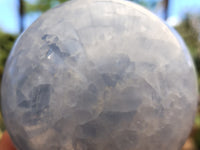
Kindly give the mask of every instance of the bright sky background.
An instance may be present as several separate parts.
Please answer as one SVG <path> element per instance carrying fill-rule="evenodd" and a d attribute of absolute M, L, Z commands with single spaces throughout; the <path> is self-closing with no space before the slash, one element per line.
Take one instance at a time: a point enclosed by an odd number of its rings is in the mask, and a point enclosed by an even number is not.
<path fill-rule="evenodd" d="M 18 33 L 19 31 L 19 25 L 18 6 L 18 0 L 0 0 L 0 29 L 6 32 L 13 33 Z M 169 19 L 168 19 L 171 25 L 175 24 L 181 20 L 187 12 L 188 13 L 198 13 L 200 16 L 200 0 L 171 0 L 169 14 Z M 39 13 L 33 13 L 35 14 L 30 14 L 26 16 L 25 17 L 25 26 L 27 27 L 41 14 Z M 28 0 L 31 1 L 35 1 L 33 0 Z M 147 0 L 150 1 L 152 0 Z"/>

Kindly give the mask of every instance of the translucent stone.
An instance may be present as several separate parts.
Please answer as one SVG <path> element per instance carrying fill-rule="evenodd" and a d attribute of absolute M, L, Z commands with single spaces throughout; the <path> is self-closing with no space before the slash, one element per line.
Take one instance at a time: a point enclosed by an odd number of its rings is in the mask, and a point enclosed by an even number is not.
<path fill-rule="evenodd" d="M 193 63 L 186 47 L 180 37 L 159 19 L 151 13 L 140 6 L 127 1 L 117 0 L 73 0 L 51 10 L 44 14 L 25 31 L 17 41 L 8 59 L 4 74 L 2 86 L 2 106 L 5 123 L 14 143 L 19 150 L 148 150 L 179 150 L 187 137 L 193 124 L 197 102 L 197 80 Z"/>

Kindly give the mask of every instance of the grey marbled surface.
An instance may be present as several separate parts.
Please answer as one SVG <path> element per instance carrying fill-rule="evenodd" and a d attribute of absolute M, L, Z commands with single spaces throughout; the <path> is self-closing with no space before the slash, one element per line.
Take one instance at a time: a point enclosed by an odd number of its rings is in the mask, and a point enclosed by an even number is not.
<path fill-rule="evenodd" d="M 179 150 L 184 142 L 192 126 L 197 103 L 197 81 L 193 63 L 186 47 L 178 36 L 153 14 L 138 5 L 122 0 L 72 0 L 45 13 L 24 32 L 15 44 L 7 62 L 2 85 L 2 106 L 4 119 L 8 130 L 18 150 Z"/>

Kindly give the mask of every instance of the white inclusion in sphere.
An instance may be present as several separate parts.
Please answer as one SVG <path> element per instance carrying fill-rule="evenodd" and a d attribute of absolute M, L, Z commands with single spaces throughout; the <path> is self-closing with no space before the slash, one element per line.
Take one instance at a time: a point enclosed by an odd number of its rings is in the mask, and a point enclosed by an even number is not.
<path fill-rule="evenodd" d="M 73 0 L 51 10 L 44 14 L 23 33 L 16 43 L 8 59 L 3 77 L 2 90 L 2 106 L 5 123 L 14 143 L 19 150 L 148 150 L 179 150 L 187 137 L 192 126 L 196 108 L 198 91 L 194 66 L 187 49 L 180 38 L 175 35 L 164 23 L 151 13 L 138 5 L 122 0 Z"/>

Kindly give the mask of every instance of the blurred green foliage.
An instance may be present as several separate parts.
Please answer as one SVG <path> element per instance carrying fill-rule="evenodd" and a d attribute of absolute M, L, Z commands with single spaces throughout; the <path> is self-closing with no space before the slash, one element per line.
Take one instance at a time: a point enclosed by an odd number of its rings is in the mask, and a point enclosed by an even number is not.
<path fill-rule="evenodd" d="M 7 58 L 10 51 L 11 50 L 15 40 L 17 36 L 15 35 L 4 33 L 1 31 L 0 32 L 0 78 L 2 77 L 3 69 Z"/>
<path fill-rule="evenodd" d="M 38 0 L 37 3 L 32 4 L 25 1 L 25 9 L 27 13 L 30 12 L 38 12 L 36 11 L 44 12 L 48 10 L 48 9 L 60 4 L 69 0 L 50 0 L 52 1 L 48 0 Z"/>
<path fill-rule="evenodd" d="M 188 16 L 180 25 L 176 27 L 176 29 L 180 34 L 184 40 L 190 51 L 197 69 L 198 76 L 200 76 L 200 47 L 199 34 L 196 30 L 192 25 L 191 21 Z"/>
<path fill-rule="evenodd" d="M 193 58 L 193 60 L 195 64 L 198 77 L 199 85 L 200 88 L 200 47 L 199 34 L 195 28 L 193 27 L 192 22 L 190 19 L 190 16 L 187 16 L 183 22 L 179 25 L 176 28 L 176 29 L 180 34 L 184 40 L 190 51 Z M 195 123 L 193 128 L 192 135 L 191 135 L 194 141 L 196 149 L 199 150 L 200 150 L 200 106 L 199 104 L 197 114 L 195 119 Z"/>
<path fill-rule="evenodd" d="M 3 71 L 5 64 L 7 58 L 9 53 L 13 46 L 15 39 L 16 41 L 17 35 L 14 35 L 2 32 L 1 30 L 0 32 L 0 83 L 1 85 L 1 80 L 3 72 Z M 2 116 L 0 112 L 0 135 L 0 137 L 2 132 L 1 131 L 5 129 L 5 125 L 4 127 Z M 0 95 L 1 96 L 1 93 Z M 0 98 L 1 100 L 1 97 Z"/>
<path fill-rule="evenodd" d="M 198 112 L 195 120 L 195 126 L 193 130 L 194 130 L 193 133 L 193 137 L 195 145 L 198 150 L 200 149 L 200 112 Z"/>

